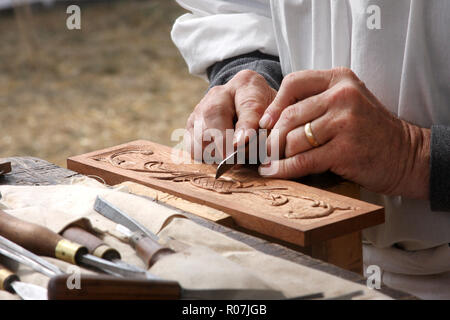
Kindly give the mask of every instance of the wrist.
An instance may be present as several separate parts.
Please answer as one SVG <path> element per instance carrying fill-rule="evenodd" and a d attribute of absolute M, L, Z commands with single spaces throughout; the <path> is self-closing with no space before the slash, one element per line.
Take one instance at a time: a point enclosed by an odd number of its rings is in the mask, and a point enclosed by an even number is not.
<path fill-rule="evenodd" d="M 414 199 L 429 199 L 430 158 L 431 130 L 419 127 L 406 122 L 402 120 L 405 133 L 405 137 L 404 141 L 405 145 L 405 159 L 403 160 L 404 168 L 401 175 L 399 184 L 395 194 Z"/>

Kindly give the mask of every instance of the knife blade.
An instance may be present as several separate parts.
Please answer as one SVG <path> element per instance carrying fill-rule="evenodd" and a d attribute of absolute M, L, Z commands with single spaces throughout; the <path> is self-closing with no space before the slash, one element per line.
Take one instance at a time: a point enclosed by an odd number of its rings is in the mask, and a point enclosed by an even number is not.
<path fill-rule="evenodd" d="M 224 174 L 230 170 L 237 165 L 237 157 L 238 151 L 236 150 L 223 160 L 220 162 L 216 169 L 215 179 L 218 179 Z"/>
<path fill-rule="evenodd" d="M 118 224 L 122 225 L 126 227 L 133 232 L 140 232 L 153 240 L 158 241 L 159 237 L 137 221 L 115 206 L 98 195 L 94 204 L 94 210 L 99 213 L 105 217 Z"/>
<path fill-rule="evenodd" d="M 4 290 L 12 293 L 16 293 L 21 299 L 26 300 L 47 300 L 47 291 L 45 288 L 29 283 L 21 282 L 19 277 L 4 266 L 0 265 L 0 290 Z"/>
<path fill-rule="evenodd" d="M 239 163 L 241 153 L 244 153 L 245 157 L 243 160 L 248 157 L 249 150 L 251 145 L 258 142 L 257 138 L 258 140 L 259 134 L 255 134 L 250 137 L 246 143 L 241 145 L 237 146 L 236 150 L 220 162 L 216 169 L 215 179 L 219 179 L 222 175 L 229 171 L 233 168 L 241 164 L 245 164 L 245 160 L 243 163 Z M 259 150 L 258 149 L 259 145 L 257 143 L 255 151 Z"/>

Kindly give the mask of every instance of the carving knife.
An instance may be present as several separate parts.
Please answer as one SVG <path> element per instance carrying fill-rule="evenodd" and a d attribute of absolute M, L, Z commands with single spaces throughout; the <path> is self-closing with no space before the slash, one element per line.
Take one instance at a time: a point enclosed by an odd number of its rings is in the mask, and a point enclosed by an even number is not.
<path fill-rule="evenodd" d="M 115 263 L 89 254 L 87 248 L 66 239 L 47 228 L 21 220 L 12 216 L 1 210 L 0 211 L 0 235 L 9 239 L 38 255 L 54 257 L 70 263 L 84 266 L 93 267 L 102 271 L 126 277 L 134 277 L 155 278 L 151 274 L 144 270 L 137 271 L 137 267 L 132 267 L 121 265 Z"/>
<path fill-rule="evenodd" d="M 218 179 L 224 174 L 233 168 L 238 165 L 238 161 L 239 159 L 238 157 L 239 153 L 244 151 L 247 158 L 247 156 L 250 144 L 258 137 L 258 135 L 254 135 L 254 136 L 250 138 L 248 142 L 240 146 L 238 146 L 236 150 L 220 162 L 216 169 L 216 172 L 215 179 Z"/>
<path fill-rule="evenodd" d="M 113 300 L 117 299 L 122 300 L 160 300 L 179 299 L 202 300 L 252 299 L 262 299 L 267 300 L 284 299 L 285 297 L 281 292 L 273 290 L 257 289 L 190 289 L 182 288 L 178 282 L 167 280 L 144 280 L 115 278 L 106 276 L 100 276 L 82 275 L 80 280 L 81 290 L 69 290 L 66 285 L 67 275 L 52 277 L 49 283 L 48 288 L 49 299 L 78 299 Z"/>
<path fill-rule="evenodd" d="M 0 264 L 0 290 L 4 290 L 11 293 L 15 293 L 24 300 L 47 300 L 47 290 L 44 288 L 33 284 L 21 282 L 19 277 L 5 267 Z"/>
<path fill-rule="evenodd" d="M 97 196 L 94 206 L 94 210 L 127 230 L 131 231 L 130 234 L 123 232 L 129 236 L 130 243 L 135 249 L 137 253 L 144 262 L 149 267 L 155 263 L 159 259 L 168 254 L 175 253 L 172 249 L 160 245 L 158 241 L 158 236 L 134 219 L 115 206 L 99 196 Z"/>

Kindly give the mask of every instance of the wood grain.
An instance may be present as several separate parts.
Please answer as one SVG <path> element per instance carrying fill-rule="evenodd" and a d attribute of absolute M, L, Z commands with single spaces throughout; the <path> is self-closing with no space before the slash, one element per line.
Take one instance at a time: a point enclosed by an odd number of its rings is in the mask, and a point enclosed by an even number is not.
<path fill-rule="evenodd" d="M 248 185 L 270 188 L 284 188 L 277 193 L 288 194 L 289 201 L 284 205 L 271 205 L 270 201 L 259 196 L 249 193 L 221 193 L 197 187 L 186 181 L 177 182 L 170 180 L 158 179 L 162 175 L 130 170 L 135 168 L 133 164 L 141 161 L 146 162 L 161 162 L 165 168 L 185 172 L 194 172 L 213 176 L 215 172 L 215 166 L 195 163 L 191 164 L 175 164 L 173 160 L 172 149 L 149 141 L 140 140 L 121 145 L 69 158 L 67 163 L 69 169 L 87 175 L 99 176 L 111 185 L 118 184 L 124 181 L 134 181 L 190 201 L 207 205 L 230 214 L 237 225 L 264 234 L 301 246 L 307 246 L 358 231 L 384 222 L 384 208 L 354 199 L 301 184 L 297 182 L 274 179 L 266 179 L 259 177 L 255 171 L 245 168 L 227 173 L 226 178 L 236 180 Z M 303 202 L 301 210 L 317 210 L 311 207 L 308 201 L 296 197 L 305 197 L 343 208 L 353 208 L 349 210 L 337 210 L 328 216 L 314 219 L 290 219 L 285 217 L 291 207 L 296 213 L 298 204 Z M 107 157 L 120 154 L 120 158 L 113 158 L 124 167 L 113 166 Z"/>
<path fill-rule="evenodd" d="M 127 279 L 108 276 L 103 276 L 83 275 L 80 280 L 80 289 L 72 290 L 67 288 L 67 282 L 69 275 L 58 275 L 49 280 L 48 289 L 49 300 L 158 300 L 179 299 L 181 296 L 181 287 L 176 281 L 167 281 L 159 280 L 159 281 Z"/>

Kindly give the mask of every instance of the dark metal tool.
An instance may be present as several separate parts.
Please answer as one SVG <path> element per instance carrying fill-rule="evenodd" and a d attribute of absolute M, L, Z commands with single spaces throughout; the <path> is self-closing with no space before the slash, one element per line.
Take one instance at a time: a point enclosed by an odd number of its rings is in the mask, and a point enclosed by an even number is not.
<path fill-rule="evenodd" d="M 229 171 L 233 168 L 241 164 L 244 164 L 249 152 L 250 146 L 258 142 L 258 135 L 253 135 L 249 140 L 249 141 L 244 144 L 237 146 L 236 150 L 220 162 L 216 168 L 216 172 L 215 179 L 219 179 L 222 175 Z M 258 151 L 259 145 L 257 143 L 255 150 Z"/>

